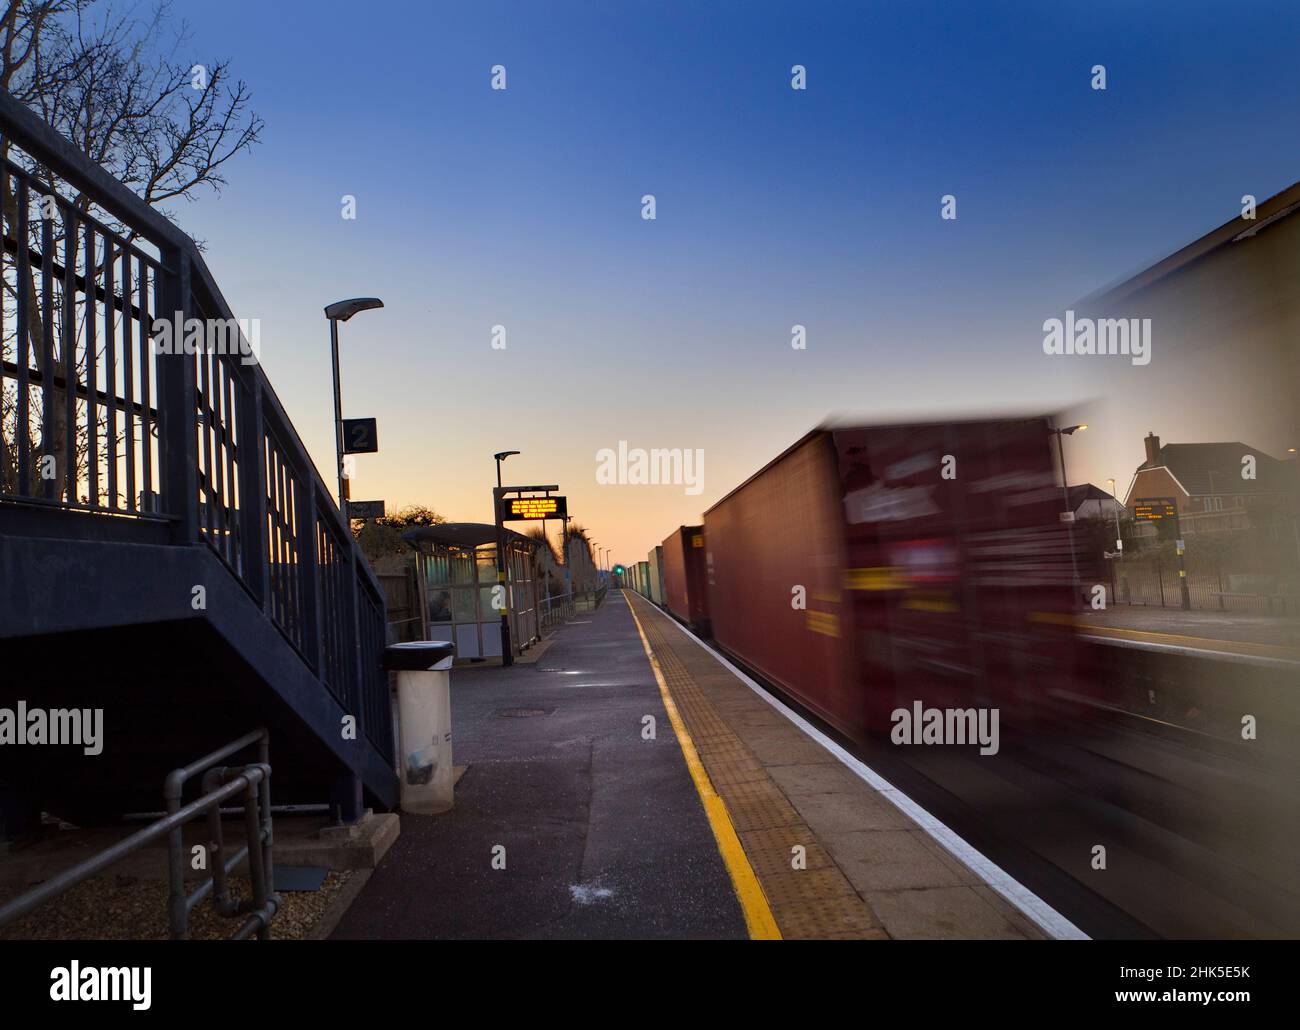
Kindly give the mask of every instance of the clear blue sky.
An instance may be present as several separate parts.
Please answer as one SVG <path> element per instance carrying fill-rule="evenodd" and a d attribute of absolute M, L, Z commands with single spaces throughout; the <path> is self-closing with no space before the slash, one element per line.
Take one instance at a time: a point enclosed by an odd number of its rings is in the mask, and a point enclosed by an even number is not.
<path fill-rule="evenodd" d="M 181 225 L 208 244 L 209 262 L 238 316 L 261 318 L 264 366 L 322 469 L 333 466 L 325 303 L 375 293 L 388 304 L 343 326 L 346 414 L 380 416 L 381 454 L 359 458 L 355 496 L 429 504 L 455 520 L 489 520 L 493 450 L 516 447 L 515 481 L 558 482 L 569 490 L 571 511 L 622 558 L 635 559 L 832 411 L 896 412 L 1017 406 L 1027 410 L 1089 399 L 1072 365 L 1043 358 L 1041 321 L 1100 286 L 1135 271 L 1237 214 L 1244 192 L 1264 199 L 1299 179 L 1300 5 L 1165 3 L 598 4 L 190 2 L 175 5 L 193 31 L 187 58 L 229 57 L 267 123 L 262 146 L 229 166 L 227 191 L 178 208 Z M 596 487 L 595 451 L 623 439 L 633 446 L 705 448 L 706 490 Z M 1126 477 L 1142 458 L 1140 436 L 1148 427 L 1175 441 L 1193 434 L 1171 401 L 1161 425 L 1116 423 L 1079 452 L 1081 478 Z M 809 350 L 790 350 L 791 324 L 808 326 Z M 939 219 L 940 196 L 957 196 L 957 222 Z M 1107 66 L 1107 91 L 1089 89 L 1091 66 Z M 656 194 L 658 220 L 640 219 L 642 194 Z M 492 65 L 506 65 L 508 90 L 489 89 Z M 807 66 L 808 90 L 790 89 L 790 67 Z M 340 219 L 342 195 L 357 197 L 357 221 Z M 506 352 L 488 346 L 494 324 L 507 326 Z"/>

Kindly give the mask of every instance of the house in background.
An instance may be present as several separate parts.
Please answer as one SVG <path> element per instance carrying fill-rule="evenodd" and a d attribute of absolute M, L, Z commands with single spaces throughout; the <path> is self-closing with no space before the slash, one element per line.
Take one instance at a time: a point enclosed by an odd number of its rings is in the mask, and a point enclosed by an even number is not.
<path fill-rule="evenodd" d="M 1181 532 L 1185 535 L 1250 529 L 1249 509 L 1258 503 L 1285 502 L 1294 489 L 1295 461 L 1281 461 L 1242 442 L 1182 443 L 1162 444 L 1159 437 L 1149 432 L 1144 440 L 1146 459 L 1136 470 L 1124 503 L 1131 510 L 1137 499 L 1172 498 L 1178 511 Z M 1243 478 L 1246 457 L 1253 458 L 1254 478 Z M 1153 525 L 1138 528 L 1140 533 L 1155 533 Z"/>
<path fill-rule="evenodd" d="M 1073 512 L 1076 520 L 1091 519 L 1113 520 L 1117 517 L 1123 519 L 1126 514 L 1125 508 L 1118 499 L 1106 491 L 1089 483 L 1068 487 L 1068 510 Z"/>

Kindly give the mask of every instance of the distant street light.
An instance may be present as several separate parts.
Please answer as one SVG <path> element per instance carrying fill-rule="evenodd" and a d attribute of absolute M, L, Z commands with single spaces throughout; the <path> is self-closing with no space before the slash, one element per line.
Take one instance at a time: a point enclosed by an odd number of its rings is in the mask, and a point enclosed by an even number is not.
<path fill-rule="evenodd" d="M 338 322 L 345 322 L 360 311 L 384 307 L 383 302 L 377 298 L 355 298 L 331 304 L 323 310 L 330 323 L 331 339 L 338 488 L 338 503 L 343 516 L 347 520 L 347 501 L 344 468 L 344 446 L 338 344 Z"/>

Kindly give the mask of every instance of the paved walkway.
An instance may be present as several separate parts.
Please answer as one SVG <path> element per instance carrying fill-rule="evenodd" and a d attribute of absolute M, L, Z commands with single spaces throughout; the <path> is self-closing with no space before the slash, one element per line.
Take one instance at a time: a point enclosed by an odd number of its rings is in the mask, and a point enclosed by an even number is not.
<path fill-rule="evenodd" d="M 1043 937 L 1042 932 L 896 806 L 749 687 L 651 603 L 629 593 L 674 700 L 684 718 L 710 778 L 724 802 L 784 938 L 912 938 L 1011 939 Z M 802 848 L 803 868 L 792 862 L 795 847 Z"/>
<path fill-rule="evenodd" d="M 747 937 L 745 920 L 667 714 L 625 598 L 614 591 L 600 609 L 565 625 L 534 665 L 459 668 L 452 673 L 454 760 L 469 767 L 457 786 L 456 809 L 441 816 L 402 815 L 402 833 L 337 928 L 334 938 Z M 653 715 L 658 729 L 654 741 L 642 739 L 643 717 Z M 505 847 L 505 869 L 493 869 L 493 848 Z"/>
<path fill-rule="evenodd" d="M 746 913 L 755 932 L 793 938 L 1024 938 L 1043 934 L 898 808 L 759 696 L 657 608 L 633 594 L 612 593 L 602 609 L 565 626 L 533 666 L 457 669 L 452 678 L 456 762 L 469 765 L 457 788 L 457 807 L 445 816 L 402 816 L 402 834 L 339 925 L 335 938 L 518 937 L 746 937 Z M 663 688 L 686 735 L 685 755 L 661 696 Z M 643 739 L 644 717 L 655 717 L 655 740 Z M 493 868 L 493 850 L 504 846 L 505 869 Z"/>

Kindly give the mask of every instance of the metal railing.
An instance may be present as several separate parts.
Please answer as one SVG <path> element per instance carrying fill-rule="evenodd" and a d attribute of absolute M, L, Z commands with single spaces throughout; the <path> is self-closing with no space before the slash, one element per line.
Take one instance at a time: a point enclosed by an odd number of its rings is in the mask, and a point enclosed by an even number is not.
<path fill-rule="evenodd" d="M 20 918 L 160 838 L 168 838 L 169 928 L 172 940 L 186 937 L 189 912 L 210 895 L 218 912 L 227 917 L 247 916 L 232 939 L 269 939 L 269 926 L 281 904 L 280 896 L 273 892 L 273 829 L 270 785 L 269 734 L 260 728 L 168 775 L 163 786 L 167 815 L 86 860 L 54 876 L 0 906 L 0 927 Z M 207 814 L 210 838 L 206 858 L 212 874 L 192 893 L 187 893 L 184 880 L 187 856 L 183 836 L 184 824 Z M 223 802 L 242 797 L 247 842 L 228 856 L 225 851 L 220 809 Z M 229 875 L 245 860 L 249 868 L 251 896 L 240 902 L 231 897 Z M 230 768 L 216 764 L 256 745 L 258 762 Z M 202 773 L 202 793 L 196 800 L 182 805 L 183 784 Z"/>
<path fill-rule="evenodd" d="M 603 584 L 592 590 L 579 590 L 558 595 L 541 595 L 538 600 L 538 609 L 540 617 L 540 624 L 543 629 L 551 628 L 578 614 L 594 611 L 604 600 L 608 587 Z"/>
<path fill-rule="evenodd" d="M 1191 609 L 1281 614 L 1300 612 L 1300 592 L 1294 579 L 1280 574 L 1254 574 L 1225 572 L 1223 566 L 1213 561 L 1189 556 L 1181 569 L 1176 561 L 1152 557 L 1109 559 L 1105 563 L 1109 588 L 1108 603 L 1145 607 L 1181 608 L 1183 603 L 1182 580 L 1186 581 L 1188 605 Z"/>
<path fill-rule="evenodd" d="M 0 195 L 3 223 L 0 324 L 0 499 L 122 517 L 167 521 L 174 545 L 206 545 L 214 552 L 390 764 L 392 731 L 386 684 L 380 672 L 385 596 L 258 362 L 191 238 L 80 152 L 6 92 L 0 91 Z M 150 341 L 158 318 L 223 325 L 229 346 L 161 349 Z"/>

